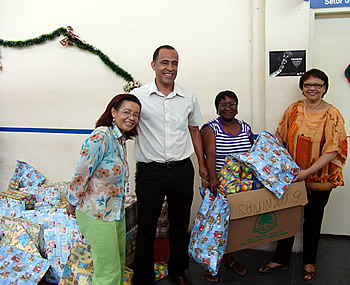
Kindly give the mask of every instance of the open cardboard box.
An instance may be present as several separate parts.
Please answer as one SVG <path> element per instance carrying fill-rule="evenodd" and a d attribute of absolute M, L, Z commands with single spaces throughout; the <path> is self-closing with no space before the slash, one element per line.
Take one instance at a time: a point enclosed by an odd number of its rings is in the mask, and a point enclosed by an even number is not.
<path fill-rule="evenodd" d="M 300 219 L 302 211 L 302 206 L 307 205 L 307 195 L 304 181 L 292 183 L 280 200 L 271 192 L 265 188 L 228 195 L 227 197 L 230 207 L 230 218 L 228 238 L 226 252 L 232 252 L 243 249 L 253 247 L 278 240 L 295 235 L 299 232 Z"/>

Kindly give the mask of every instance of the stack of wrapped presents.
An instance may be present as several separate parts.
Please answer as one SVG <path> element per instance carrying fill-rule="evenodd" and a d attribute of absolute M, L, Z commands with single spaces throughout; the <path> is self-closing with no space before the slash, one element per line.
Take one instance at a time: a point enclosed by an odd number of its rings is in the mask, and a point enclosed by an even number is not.
<path fill-rule="evenodd" d="M 0 193 L 0 284 L 36 284 L 41 281 L 53 284 L 90 284 L 93 271 L 93 266 L 90 247 L 80 232 L 76 219 L 68 217 L 65 209 L 67 204 L 68 182 L 60 182 L 44 185 L 45 177 L 27 163 L 22 161 L 17 161 L 17 165 L 13 176 L 8 185 L 8 189 Z M 127 242 L 126 246 L 127 266 L 132 263 L 135 249 L 135 241 L 137 229 L 136 220 L 137 213 L 135 196 L 129 195 L 126 200 L 126 214 Z M 132 272 L 129 268 L 125 270 L 125 284 L 131 284 Z"/>

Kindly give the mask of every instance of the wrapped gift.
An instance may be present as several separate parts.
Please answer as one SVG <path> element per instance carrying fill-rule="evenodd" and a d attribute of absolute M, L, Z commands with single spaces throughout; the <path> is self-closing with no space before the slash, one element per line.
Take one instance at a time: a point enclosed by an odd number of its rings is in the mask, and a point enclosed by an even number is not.
<path fill-rule="evenodd" d="M 88 282 L 84 284 L 91 284 L 92 277 L 93 273 L 93 264 L 92 259 L 91 248 L 87 241 L 79 240 L 75 242 L 74 246 L 71 251 L 67 261 L 64 267 L 59 284 L 66 285 L 75 284 L 79 284 L 79 282 Z"/>
<path fill-rule="evenodd" d="M 7 246 L 0 246 L 0 284 L 37 284 L 42 278 L 49 267 L 48 262 L 44 259 L 40 257 L 24 251 L 20 250 L 15 247 Z"/>
<path fill-rule="evenodd" d="M 19 189 L 22 191 L 33 195 L 35 203 L 35 208 L 41 207 L 52 206 L 56 206 L 61 202 L 60 195 L 60 190 L 57 188 L 50 186 L 42 185 L 44 186 L 36 186 L 26 187 Z"/>
<path fill-rule="evenodd" d="M 41 257 L 41 256 L 37 247 L 37 246 L 33 240 L 22 225 L 19 223 L 13 223 L 8 230 L 7 234 L 5 236 L 0 242 L 0 246 L 10 246 L 15 247 L 28 253 Z"/>
<path fill-rule="evenodd" d="M 75 243 L 72 249 L 64 268 L 59 284 L 62 285 L 88 284 L 92 284 L 92 278 L 94 270 L 92 256 L 91 251 L 91 247 L 86 240 L 79 239 Z M 133 271 L 129 268 L 125 266 L 123 281 L 123 285 L 132 285 Z"/>
<path fill-rule="evenodd" d="M 8 186 L 8 189 L 13 190 L 19 190 L 20 185 L 18 181 L 13 179 L 10 179 Z"/>
<path fill-rule="evenodd" d="M 21 200 L 7 199 L 0 199 L 0 215 L 3 216 L 16 217 L 20 217 L 22 216 L 24 211 L 25 211 L 25 207 L 24 202 L 20 201 Z"/>
<path fill-rule="evenodd" d="M 56 182 L 54 183 L 48 184 L 47 187 L 53 187 L 58 190 L 60 194 L 60 198 L 61 202 L 67 202 L 68 199 L 67 199 L 69 187 L 69 182 Z"/>
<path fill-rule="evenodd" d="M 35 245 L 38 248 L 40 237 L 43 234 L 41 226 L 30 221 L 22 218 L 13 217 L 9 216 L 3 216 L 1 217 L 0 218 L 0 235 L 5 236 L 11 232 L 11 228 L 15 225 L 20 224 L 25 230 L 28 234 Z"/>
<path fill-rule="evenodd" d="M 27 163 L 23 161 L 17 160 L 17 165 L 15 169 L 14 175 L 11 179 L 18 181 L 20 185 L 20 187 L 33 186 L 39 186 L 43 184 L 46 178 L 42 175 L 35 169 Z"/>
<path fill-rule="evenodd" d="M 292 172 L 297 171 L 300 169 L 287 150 L 281 145 L 276 137 L 266 131 L 262 131 L 259 135 L 251 149 L 248 153 L 232 155 L 236 160 L 240 161 L 250 168 L 254 173 L 257 179 L 269 190 L 276 195 L 276 197 L 280 199 L 294 179 Z"/>
<path fill-rule="evenodd" d="M 31 220 L 36 223 L 40 224 L 43 229 L 43 238 L 41 243 L 39 243 L 39 248 L 43 257 L 47 258 L 51 267 L 49 273 L 49 275 L 44 278 L 52 280 L 55 282 L 59 279 L 62 274 L 64 266 L 73 247 L 76 240 L 81 236 L 76 219 L 68 217 L 65 213 L 65 209 L 51 208 L 42 209 L 35 211 L 25 211 L 24 217 Z"/>
<path fill-rule="evenodd" d="M 222 168 L 218 174 L 218 181 L 220 182 L 219 189 L 225 194 L 231 194 L 238 193 L 246 191 L 250 191 L 259 188 L 255 188 L 252 186 L 262 186 L 254 183 L 254 181 L 257 181 L 250 167 L 230 155 L 225 157 L 225 162 Z"/>
<path fill-rule="evenodd" d="M 123 285 L 132 285 L 133 283 L 133 270 L 127 267 L 125 267 L 124 272 L 124 274 Z"/>
<path fill-rule="evenodd" d="M 225 196 L 218 192 L 216 198 L 208 189 L 200 188 L 201 194 L 204 198 L 196 216 L 191 233 L 191 235 L 188 250 L 189 255 L 197 262 L 210 271 L 215 276 L 218 272 L 221 260 L 225 252 L 227 242 L 230 213 L 229 205 Z"/>
<path fill-rule="evenodd" d="M 220 187 L 223 188 L 228 185 L 231 184 L 236 183 L 240 183 L 241 164 L 236 161 L 231 157 L 230 156 L 226 156 L 225 158 L 225 162 L 221 170 L 219 171 L 218 176 L 218 180 L 220 183 Z"/>
<path fill-rule="evenodd" d="M 126 232 L 130 231 L 130 230 L 136 226 L 137 222 L 137 207 L 136 196 L 128 196 L 126 201 L 125 202 L 125 214 L 126 228 Z"/>
<path fill-rule="evenodd" d="M 155 262 L 154 265 L 155 277 L 155 281 L 157 281 L 166 278 L 168 275 L 168 268 L 167 263 L 163 262 Z"/>
<path fill-rule="evenodd" d="M 129 266 L 133 263 L 136 245 L 136 241 L 137 227 L 138 229 L 137 224 L 136 226 L 126 233 L 126 259 L 125 263 L 128 267 Z"/>
<path fill-rule="evenodd" d="M 168 211 L 168 204 L 166 200 L 164 200 L 159 218 L 157 224 L 156 233 L 155 238 L 167 238 L 169 234 L 169 230 Z"/>
<path fill-rule="evenodd" d="M 21 201 L 24 201 L 25 205 L 25 209 L 28 210 L 34 209 L 34 202 L 33 195 L 25 192 L 16 190 L 8 189 L 8 190 L 4 192 L 0 192 L 0 199 L 13 199 Z"/>

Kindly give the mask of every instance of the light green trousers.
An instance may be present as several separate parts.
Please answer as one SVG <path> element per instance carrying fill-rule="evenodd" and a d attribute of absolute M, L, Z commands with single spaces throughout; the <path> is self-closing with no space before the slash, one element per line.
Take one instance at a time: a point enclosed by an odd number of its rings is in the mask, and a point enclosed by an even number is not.
<path fill-rule="evenodd" d="M 76 211 L 76 215 L 80 231 L 84 236 L 90 245 L 92 250 L 92 254 L 94 270 L 92 281 L 92 285 L 122 285 L 123 283 L 125 262 L 125 239 L 126 235 L 125 228 L 125 217 L 120 221 L 113 221 L 111 222 L 93 219 L 80 211 Z"/>

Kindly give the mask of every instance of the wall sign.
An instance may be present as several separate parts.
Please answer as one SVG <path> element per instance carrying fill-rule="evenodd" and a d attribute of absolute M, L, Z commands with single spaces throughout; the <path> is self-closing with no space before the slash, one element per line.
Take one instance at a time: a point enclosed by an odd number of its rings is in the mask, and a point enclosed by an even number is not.
<path fill-rule="evenodd" d="M 285 76 L 298 76 L 302 75 L 305 71 L 306 65 L 306 50 L 296 50 L 292 51 L 269 51 L 269 63 L 270 67 L 269 74 L 270 77 Z"/>
<path fill-rule="evenodd" d="M 346 7 L 350 7 L 350 0 L 310 0 L 310 8 L 333 8 Z"/>

